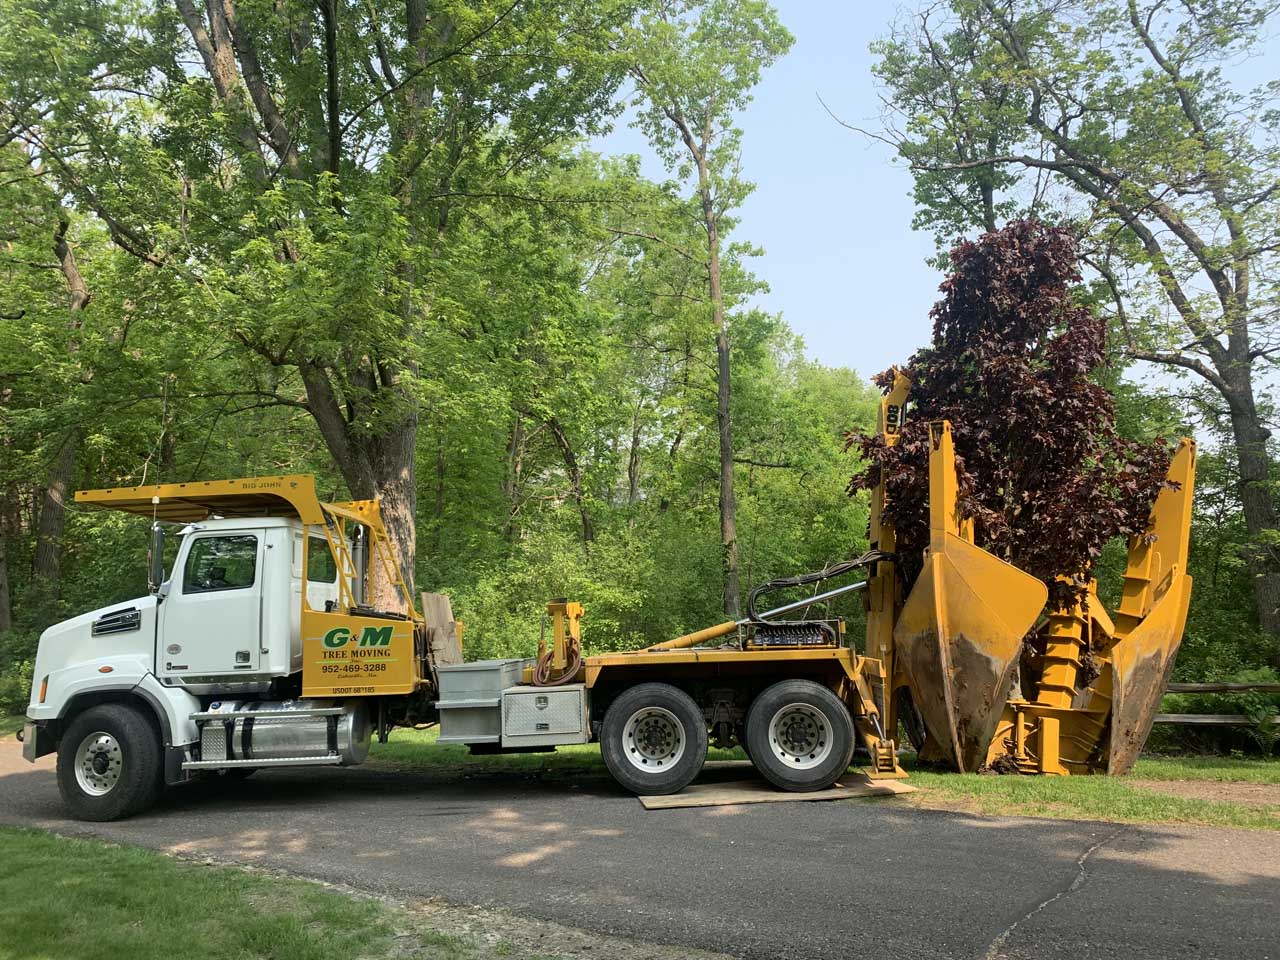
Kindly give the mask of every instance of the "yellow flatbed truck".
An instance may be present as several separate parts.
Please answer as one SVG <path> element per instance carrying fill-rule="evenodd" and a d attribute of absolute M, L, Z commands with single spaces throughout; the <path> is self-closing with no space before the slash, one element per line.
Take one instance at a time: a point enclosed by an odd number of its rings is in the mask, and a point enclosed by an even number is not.
<path fill-rule="evenodd" d="M 162 556 L 164 530 L 178 524 L 181 539 L 171 571 L 154 568 L 150 596 L 82 615 L 47 629 L 39 646 L 23 747 L 29 760 L 57 749 L 59 787 L 71 811 L 85 819 L 110 819 L 137 812 L 155 799 L 163 783 L 176 783 L 206 771 L 232 773 L 281 766 L 356 764 L 367 758 L 372 735 L 398 725 L 439 720 L 441 741 L 469 744 L 476 752 L 542 749 L 599 739 L 606 764 L 622 785 L 641 794 L 677 792 L 699 773 L 711 735 L 725 743 L 761 732 L 749 745 L 763 773 L 790 790 L 827 787 L 847 768 L 859 736 L 887 775 L 899 775 L 892 745 L 880 735 L 873 692 L 877 666 L 844 645 L 838 621 L 800 627 L 742 624 L 741 641 L 709 649 L 689 647 L 700 635 L 636 653 L 581 657 L 579 604 L 551 603 L 552 641 L 539 658 L 462 662 L 433 643 L 435 631 L 416 610 L 386 538 L 376 501 L 329 503 L 318 500 L 312 476 L 296 475 L 78 492 L 77 502 L 151 517 L 153 523 L 152 559 Z M 393 586 L 400 602 L 397 610 L 375 610 L 363 601 L 372 575 Z"/>

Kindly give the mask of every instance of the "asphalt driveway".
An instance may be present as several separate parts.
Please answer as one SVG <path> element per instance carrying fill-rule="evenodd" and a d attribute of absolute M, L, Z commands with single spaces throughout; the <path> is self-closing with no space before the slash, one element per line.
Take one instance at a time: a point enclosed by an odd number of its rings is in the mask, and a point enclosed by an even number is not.
<path fill-rule="evenodd" d="M 0 820 L 190 855 L 262 865 L 404 898 L 440 897 L 619 936 L 719 951 L 750 958 L 1126 958 L 1280 958 L 1280 833 L 970 816 L 907 808 L 892 801 L 776 804 L 647 812 L 603 779 L 572 783 L 493 777 L 466 779 L 375 767 L 264 771 L 245 783 L 175 789 L 155 811 L 122 823 L 84 824 L 65 819 L 49 763 L 32 768 L 17 758 L 18 743 L 0 740 Z"/>

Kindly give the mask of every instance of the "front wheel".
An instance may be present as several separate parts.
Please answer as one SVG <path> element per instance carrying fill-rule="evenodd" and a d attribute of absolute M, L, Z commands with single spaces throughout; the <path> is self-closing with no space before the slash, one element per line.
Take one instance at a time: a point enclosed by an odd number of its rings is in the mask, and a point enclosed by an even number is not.
<path fill-rule="evenodd" d="M 64 802 L 75 818 L 90 821 L 109 821 L 131 816 L 153 805 L 162 788 L 162 753 L 159 739 L 151 723 L 135 708 L 122 704 L 105 704 L 90 708 L 73 719 L 63 734 L 58 748 L 57 781 Z"/>
<path fill-rule="evenodd" d="M 704 765 L 708 744 L 706 722 L 700 709 L 689 695 L 674 686 L 660 683 L 644 683 L 628 689 L 616 699 L 605 714 L 600 737 L 602 756 L 609 771 L 620 785 L 637 795 L 664 795 L 678 792 L 694 779 Z"/>
<path fill-rule="evenodd" d="M 788 680 L 775 683 L 758 696 L 747 713 L 746 728 L 752 761 L 763 776 L 780 788 L 794 792 L 809 792 L 829 788 L 847 770 L 853 755 L 855 740 L 852 719 L 844 703 L 827 687 L 808 680 Z"/>

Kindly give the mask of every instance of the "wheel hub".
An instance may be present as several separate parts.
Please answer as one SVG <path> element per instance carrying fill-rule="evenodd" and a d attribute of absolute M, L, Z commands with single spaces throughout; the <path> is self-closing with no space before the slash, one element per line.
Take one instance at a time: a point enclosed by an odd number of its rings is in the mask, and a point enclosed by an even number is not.
<path fill-rule="evenodd" d="M 797 717 L 786 724 L 783 730 L 783 740 L 785 749 L 796 754 L 811 752 L 819 741 L 817 724 L 806 717 Z"/>
<path fill-rule="evenodd" d="M 120 744 L 112 735 L 103 731 L 95 731 L 83 739 L 76 752 L 75 773 L 77 782 L 82 791 L 93 796 L 102 796 L 109 792 L 119 780 L 123 766 L 123 754 Z"/>
<path fill-rule="evenodd" d="M 818 766 L 827 759 L 832 749 L 833 733 L 829 719 L 818 709 L 808 704 L 797 703 L 785 706 L 776 712 L 770 724 L 770 744 L 776 757 L 793 769 L 808 769 Z"/>
<path fill-rule="evenodd" d="M 684 726 L 672 712 L 660 707 L 646 707 L 635 712 L 627 721 L 623 733 L 625 755 L 632 766 L 649 773 L 668 768 L 679 760 L 685 749 Z"/>

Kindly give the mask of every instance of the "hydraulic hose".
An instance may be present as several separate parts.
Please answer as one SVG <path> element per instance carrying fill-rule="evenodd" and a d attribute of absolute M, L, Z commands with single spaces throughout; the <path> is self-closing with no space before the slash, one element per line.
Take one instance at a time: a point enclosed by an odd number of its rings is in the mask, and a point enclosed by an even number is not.
<path fill-rule="evenodd" d="M 871 550 L 854 559 L 837 563 L 818 571 L 771 580 L 757 586 L 750 591 L 747 601 L 747 620 L 756 623 L 765 622 L 764 615 L 759 614 L 756 609 L 756 601 L 761 594 L 787 588 L 808 585 L 841 576 L 853 570 L 868 566 L 877 562 L 894 559 L 891 554 L 878 550 Z"/>

